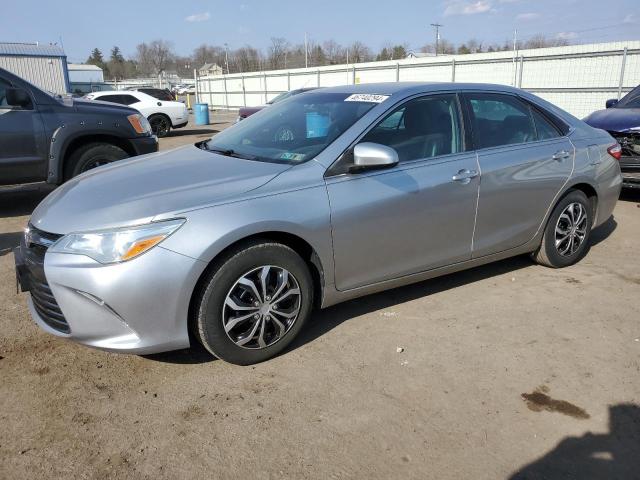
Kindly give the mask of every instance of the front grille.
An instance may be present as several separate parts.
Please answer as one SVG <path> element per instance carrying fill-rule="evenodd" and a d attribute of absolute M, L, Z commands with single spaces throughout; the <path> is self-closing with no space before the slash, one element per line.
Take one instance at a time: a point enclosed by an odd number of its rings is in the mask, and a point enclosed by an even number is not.
<path fill-rule="evenodd" d="M 35 309 L 42 320 L 50 327 L 63 333 L 70 333 L 70 328 L 59 307 L 47 282 L 44 270 L 44 258 L 48 247 L 57 241 L 61 236 L 39 230 L 30 225 L 24 239 L 24 258 L 27 276 L 26 280 L 30 287 L 31 298 Z"/>

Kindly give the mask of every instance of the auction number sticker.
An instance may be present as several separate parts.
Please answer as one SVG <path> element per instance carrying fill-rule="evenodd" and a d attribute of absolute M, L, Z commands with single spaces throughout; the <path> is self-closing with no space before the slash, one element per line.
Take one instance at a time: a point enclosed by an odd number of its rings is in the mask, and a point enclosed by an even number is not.
<path fill-rule="evenodd" d="M 390 97 L 388 95 L 370 94 L 352 94 L 343 101 L 348 102 L 362 102 L 377 103 L 381 103 Z"/>

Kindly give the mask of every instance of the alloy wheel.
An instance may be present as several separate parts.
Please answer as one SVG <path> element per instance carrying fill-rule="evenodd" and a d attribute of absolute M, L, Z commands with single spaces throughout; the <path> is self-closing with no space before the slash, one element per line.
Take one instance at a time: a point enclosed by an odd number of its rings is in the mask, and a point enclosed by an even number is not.
<path fill-rule="evenodd" d="M 228 337 L 238 346 L 249 349 L 259 349 L 271 346 L 283 337 L 291 328 L 299 316 L 301 305 L 301 295 L 298 281 L 290 272 L 280 266 L 266 265 L 254 269 L 241 276 L 234 284 L 226 296 L 222 311 L 223 327 Z"/>
<path fill-rule="evenodd" d="M 588 217 L 586 208 L 581 203 L 573 202 L 565 207 L 558 219 L 555 229 L 555 246 L 559 254 L 563 256 L 571 256 L 578 250 L 585 240 L 588 226 Z"/>

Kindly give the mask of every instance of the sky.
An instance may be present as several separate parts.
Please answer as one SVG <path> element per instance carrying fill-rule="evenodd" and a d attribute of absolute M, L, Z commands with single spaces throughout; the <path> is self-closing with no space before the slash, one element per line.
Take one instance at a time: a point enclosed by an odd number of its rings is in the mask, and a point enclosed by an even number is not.
<path fill-rule="evenodd" d="M 331 38 L 344 45 L 359 39 L 376 51 L 387 43 L 407 44 L 412 50 L 434 41 L 434 32 L 431 23 L 442 23 L 441 37 L 458 45 L 472 37 L 484 43 L 501 43 L 512 38 L 516 28 L 520 38 L 525 40 L 538 33 L 567 39 L 573 43 L 585 43 L 640 39 L 640 11 L 637 0 L 534 0 L 397 0 L 384 2 L 372 0 L 319 0 L 311 1 L 275 0 L 185 0 L 176 1 L 110 0 L 96 3 L 73 0 L 22 0 L 18 2 L 4 2 L 0 16 L 0 42 L 34 42 L 62 44 L 70 61 L 85 61 L 93 47 L 100 48 L 106 56 L 114 45 L 119 46 L 126 56 L 134 55 L 136 44 L 161 38 L 172 43 L 177 55 L 187 55 L 203 43 L 218 45 L 228 44 L 230 49 L 249 44 L 259 48 L 267 48 L 272 37 L 284 37 L 293 44 L 302 43 L 306 32 L 311 40 L 322 42 Z"/>

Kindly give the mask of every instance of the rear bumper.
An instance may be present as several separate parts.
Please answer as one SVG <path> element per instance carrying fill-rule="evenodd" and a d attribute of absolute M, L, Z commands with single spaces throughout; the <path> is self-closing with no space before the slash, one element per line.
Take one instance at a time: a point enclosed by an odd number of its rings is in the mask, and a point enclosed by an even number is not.
<path fill-rule="evenodd" d="M 142 137 L 131 139 L 130 138 L 130 142 L 137 155 L 141 155 L 150 153 L 154 153 L 158 151 L 158 138 L 154 135 L 146 137 Z"/>
<path fill-rule="evenodd" d="M 188 123 L 188 120 L 183 123 L 178 124 L 174 125 L 173 126 L 174 129 L 181 128 L 185 127 Z"/>

